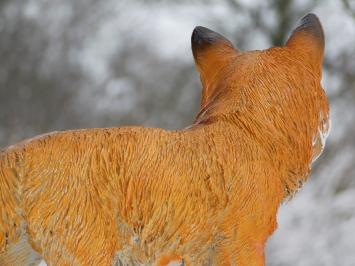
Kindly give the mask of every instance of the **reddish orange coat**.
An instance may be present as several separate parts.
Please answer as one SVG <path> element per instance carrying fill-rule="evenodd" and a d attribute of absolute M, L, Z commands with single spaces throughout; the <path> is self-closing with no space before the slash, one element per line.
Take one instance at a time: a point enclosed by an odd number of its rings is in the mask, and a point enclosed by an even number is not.
<path fill-rule="evenodd" d="M 49 265 L 117 265 L 221 265 L 264 265 L 264 243 L 276 227 L 276 212 L 283 199 L 293 194 L 308 177 L 312 160 L 320 154 L 323 146 L 322 137 L 328 129 L 328 103 L 320 84 L 324 42 L 322 29 L 317 18 L 312 14 L 305 16 L 284 47 L 277 47 L 262 51 L 239 52 L 221 35 L 201 27 L 196 28 L 192 37 L 193 52 L 203 85 L 201 111 L 190 128 L 174 131 L 137 127 L 79 130 L 53 133 L 23 142 L 8 148 L 0 153 L 0 265 L 35 262 L 39 253 Z"/>

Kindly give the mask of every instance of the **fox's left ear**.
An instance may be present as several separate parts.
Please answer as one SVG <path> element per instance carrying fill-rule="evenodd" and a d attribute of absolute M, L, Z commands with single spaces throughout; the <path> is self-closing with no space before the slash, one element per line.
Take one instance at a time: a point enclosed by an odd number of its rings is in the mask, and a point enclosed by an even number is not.
<path fill-rule="evenodd" d="M 299 53 L 303 55 L 305 60 L 309 60 L 312 65 L 317 67 L 321 67 L 323 60 L 324 49 L 325 43 L 324 33 L 320 22 L 318 18 L 315 14 L 310 13 L 303 17 L 298 23 L 296 27 L 293 31 L 286 44 L 286 46 L 297 51 Z"/>
<path fill-rule="evenodd" d="M 214 86 L 221 78 L 221 73 L 226 72 L 226 69 L 231 63 L 237 54 L 237 50 L 235 49 L 230 41 L 220 34 L 202 26 L 197 26 L 194 30 L 191 37 L 191 46 L 197 69 L 199 71 L 201 80 L 203 87 L 201 105 L 202 107 L 207 103 L 214 92 Z"/>

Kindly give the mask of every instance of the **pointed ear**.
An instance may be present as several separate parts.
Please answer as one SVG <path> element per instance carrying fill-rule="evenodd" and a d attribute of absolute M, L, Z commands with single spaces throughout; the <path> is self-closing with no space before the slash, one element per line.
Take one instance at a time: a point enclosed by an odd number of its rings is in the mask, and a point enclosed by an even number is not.
<path fill-rule="evenodd" d="M 310 60 L 311 64 L 317 67 L 321 67 L 323 60 L 324 49 L 325 43 L 324 33 L 320 22 L 318 18 L 315 14 L 310 13 L 303 17 L 298 23 L 296 27 L 293 31 L 286 44 L 286 46 L 297 51 L 302 54 L 303 54 L 305 59 Z"/>
<path fill-rule="evenodd" d="M 237 53 L 233 46 L 231 42 L 224 37 L 218 33 L 204 27 L 199 26 L 194 29 L 191 38 L 191 42 L 192 50 L 195 61 L 196 66 L 200 74 L 201 80 L 203 86 L 202 105 L 206 102 L 209 97 L 213 92 L 211 88 L 211 84 L 217 79 L 220 73 L 225 67 L 229 65 L 231 61 Z"/>

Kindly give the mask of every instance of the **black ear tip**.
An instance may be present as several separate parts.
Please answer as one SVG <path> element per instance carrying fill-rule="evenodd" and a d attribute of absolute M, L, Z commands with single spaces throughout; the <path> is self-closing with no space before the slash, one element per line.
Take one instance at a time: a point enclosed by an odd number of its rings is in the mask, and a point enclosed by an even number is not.
<path fill-rule="evenodd" d="M 301 25 L 310 26 L 315 26 L 320 25 L 320 22 L 318 17 L 313 13 L 309 13 L 303 17 L 300 22 Z"/>
<path fill-rule="evenodd" d="M 319 22 L 319 20 L 316 14 L 312 13 L 309 13 L 305 15 L 302 19 L 303 19 L 318 20 Z"/>
<path fill-rule="evenodd" d="M 191 38 L 191 42 L 193 46 L 199 45 L 210 44 L 211 44 L 219 40 L 225 40 L 225 38 L 221 35 L 205 27 L 199 26 L 197 26 L 193 31 Z"/>
<path fill-rule="evenodd" d="M 303 30 L 311 33 L 315 35 L 316 37 L 324 39 L 324 35 L 322 27 L 320 21 L 317 16 L 313 13 L 308 13 L 310 14 L 305 15 L 298 23 L 295 31 Z"/>

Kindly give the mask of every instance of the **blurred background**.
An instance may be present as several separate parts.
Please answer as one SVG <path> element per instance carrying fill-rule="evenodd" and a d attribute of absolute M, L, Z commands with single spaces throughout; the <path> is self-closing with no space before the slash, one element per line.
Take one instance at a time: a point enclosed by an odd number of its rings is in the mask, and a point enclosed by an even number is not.
<path fill-rule="evenodd" d="M 326 54 L 324 68 L 323 85 L 329 97 L 331 108 L 332 130 L 324 153 L 314 166 L 312 176 L 301 192 L 291 201 L 284 204 L 279 213 L 279 228 L 267 244 L 267 265 L 297 265 L 301 266 L 334 265 L 355 265 L 355 0 L 269 0 L 198 0 L 194 1 L 90 0 L 0 0 L 0 146 L 3 147 L 22 139 L 53 130 L 124 125 L 141 125 L 171 129 L 185 127 L 191 123 L 198 109 L 201 88 L 190 50 L 190 35 L 195 25 L 209 27 L 225 35 L 241 50 L 261 49 L 283 44 L 293 26 L 300 17 L 309 12 L 315 12 L 322 21 L 326 37 Z"/>

